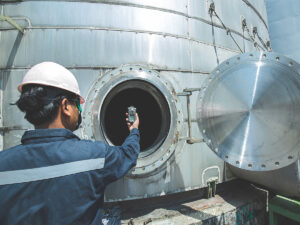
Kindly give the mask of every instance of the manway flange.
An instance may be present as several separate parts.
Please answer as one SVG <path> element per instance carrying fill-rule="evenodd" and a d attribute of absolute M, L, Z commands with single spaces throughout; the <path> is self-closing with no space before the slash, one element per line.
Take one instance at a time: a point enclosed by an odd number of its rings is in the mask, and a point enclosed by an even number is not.
<path fill-rule="evenodd" d="M 167 135 L 162 144 L 154 149 L 152 153 L 148 155 L 144 155 L 140 154 L 136 167 L 129 172 L 127 176 L 134 176 L 132 177 L 145 176 L 154 173 L 161 169 L 174 153 L 176 149 L 181 149 L 184 143 L 179 137 L 182 131 L 183 117 L 181 109 L 182 108 L 181 103 L 177 97 L 174 89 L 171 83 L 166 79 L 157 71 L 149 68 L 143 65 L 124 65 L 116 69 L 109 71 L 103 75 L 99 76 L 95 81 L 88 94 L 85 108 L 83 112 L 82 137 L 86 139 L 99 140 L 112 144 L 101 128 L 101 120 L 100 116 L 104 100 L 113 89 L 120 84 L 131 81 L 144 81 L 156 87 L 163 94 L 167 101 L 170 112 L 170 130 Z"/>

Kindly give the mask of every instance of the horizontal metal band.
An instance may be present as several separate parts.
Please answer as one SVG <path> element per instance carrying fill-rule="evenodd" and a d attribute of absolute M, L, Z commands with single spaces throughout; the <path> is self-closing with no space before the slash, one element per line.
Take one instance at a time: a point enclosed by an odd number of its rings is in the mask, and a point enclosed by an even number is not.
<path fill-rule="evenodd" d="M 189 40 L 195 42 L 200 43 L 211 46 L 215 46 L 215 47 L 234 52 L 240 53 L 240 51 L 211 43 L 207 42 L 187 36 L 174 34 L 170 33 L 154 31 L 144 30 L 131 29 L 113 28 L 104 27 L 86 26 L 33 26 L 31 27 L 23 27 L 24 30 L 57 30 L 61 29 L 64 30 L 89 30 L 110 31 L 117 32 L 138 33 L 148 34 L 153 35 L 151 34 L 159 35 L 165 37 L 173 37 L 173 38 Z M 249 38 L 245 37 L 244 35 L 229 28 L 230 32 L 234 33 L 240 36 L 241 38 L 250 42 L 252 42 L 253 41 Z M 6 31 L 15 30 L 15 28 L 1 28 L 0 26 L 0 31 Z M 221 25 L 213 24 L 214 27 L 218 27 L 219 28 L 224 29 Z M 257 45 L 263 49 L 262 46 L 260 46 L 257 42 Z"/>
<path fill-rule="evenodd" d="M 78 161 L 67 163 L 44 167 L 20 170 L 8 171 L 0 172 L 0 185 L 4 185 L 21 183 L 37 181 L 65 176 L 89 171 L 103 168 L 105 160 L 104 158 L 97 158 L 95 159 L 91 159 Z"/>
<path fill-rule="evenodd" d="M 156 70 L 159 72 L 173 72 L 186 73 L 190 73 L 204 75 L 209 75 L 210 73 L 209 71 L 189 70 L 171 69 L 173 68 L 167 69 L 156 67 L 150 67 L 150 69 Z M 105 66 L 65 66 L 67 69 L 72 70 L 112 70 L 117 68 L 119 67 Z M 18 70 L 28 70 L 32 68 L 32 66 L 23 66 L 17 67 L 19 66 L 9 67 L 5 68 L 0 66 L 0 72 L 4 72 Z M 9 130 L 22 130 L 24 129 L 17 129 L 17 127 L 13 126 L 12 129 L 11 129 L 8 127 Z M 6 132 L 6 128 L 3 128 L 2 127 L 2 131 L 4 129 Z M 1 126 L 0 128 L 0 132 L 1 132 Z"/>
<path fill-rule="evenodd" d="M 0 133 L 3 132 L 1 133 L 5 133 L 15 130 L 28 130 L 31 128 L 27 127 L 17 126 L 19 125 L 15 126 L 0 126 Z"/>
<path fill-rule="evenodd" d="M 157 35 L 165 37 L 172 37 L 178 39 L 182 39 L 187 40 L 206 45 L 215 47 L 229 51 L 235 52 L 237 53 L 241 53 L 241 52 L 235 49 L 230 48 L 212 43 L 207 42 L 187 36 L 174 34 L 170 33 L 144 30 L 129 29 L 113 28 L 101 27 L 73 26 L 35 26 L 28 28 L 24 27 L 24 30 L 60 30 L 58 29 L 67 30 L 92 30 L 105 31 L 120 32 L 135 33 L 139 33 L 153 35 Z M 1 28 L 0 26 L 0 31 L 6 31 L 15 30 L 15 28 Z M 252 42 L 252 40 L 241 35 L 240 35 L 243 39 Z M 259 44 L 257 45 L 262 48 Z M 229 30 L 233 32 L 234 34 L 233 30 Z M 218 27 L 220 26 L 215 26 Z"/>

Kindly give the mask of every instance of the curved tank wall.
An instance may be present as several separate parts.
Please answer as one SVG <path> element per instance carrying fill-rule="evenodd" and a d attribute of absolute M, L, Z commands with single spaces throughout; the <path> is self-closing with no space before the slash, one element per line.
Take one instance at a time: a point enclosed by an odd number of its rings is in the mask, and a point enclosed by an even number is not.
<path fill-rule="evenodd" d="M 298 43 L 299 42 L 300 34 L 298 28 L 300 25 L 299 12 L 300 6 L 300 2 L 295 0 L 284 1 L 282 0 L 277 1 L 273 0 L 267 0 L 266 3 L 268 15 L 268 22 L 270 30 L 270 37 L 273 50 L 277 52 L 285 55 L 292 58 L 300 63 L 300 47 Z"/>
<path fill-rule="evenodd" d="M 230 57 L 245 52 L 266 49 L 269 38 L 266 20 L 266 11 L 264 1 L 231 0 L 226 2 L 221 0 L 214 1 L 196 0 L 139 1 L 135 0 L 120 1 L 8 1 L 0 3 L 1 15 L 8 16 L 24 29 L 24 35 L 6 21 L 0 22 L 0 33 L 1 113 L 1 150 L 19 144 L 23 131 L 33 127 L 23 119 L 23 114 L 10 104 L 18 99 L 19 94 L 16 89 L 27 70 L 37 63 L 44 61 L 52 61 L 62 64 L 73 72 L 78 80 L 82 94 L 88 100 L 84 105 L 84 119 L 82 127 L 77 133 L 80 137 L 106 141 L 113 144 L 118 141 L 109 135 L 105 121 L 115 119 L 100 115 L 108 111 L 107 116 L 119 108 L 104 100 L 109 99 L 117 105 L 120 93 L 132 96 L 136 104 L 140 104 L 138 111 L 144 109 L 143 101 L 137 101 L 139 95 L 153 102 L 152 112 L 157 114 L 158 121 L 170 121 L 163 124 L 165 131 L 154 140 L 150 139 L 151 133 L 145 134 L 144 148 L 137 165 L 126 177 L 110 185 L 106 192 L 106 201 L 113 201 L 156 196 L 205 187 L 210 180 L 223 182 L 232 178 L 223 161 L 216 156 L 201 140 L 201 136 L 196 123 L 196 109 L 197 91 L 208 74 L 220 63 Z M 169 109 L 167 120 L 161 115 Z M 143 129 L 145 133 L 151 127 L 151 123 Z M 150 116 L 144 115 L 141 120 L 147 121 Z M 131 102 L 124 97 L 126 104 Z"/>
<path fill-rule="evenodd" d="M 298 159 L 296 162 L 288 166 L 281 169 L 269 171 L 262 171 L 258 172 L 243 170 L 236 167 L 230 166 L 230 168 L 235 175 L 244 179 L 248 180 L 266 187 L 277 193 L 287 196 L 295 197 L 299 198 L 300 194 L 300 164 Z"/>

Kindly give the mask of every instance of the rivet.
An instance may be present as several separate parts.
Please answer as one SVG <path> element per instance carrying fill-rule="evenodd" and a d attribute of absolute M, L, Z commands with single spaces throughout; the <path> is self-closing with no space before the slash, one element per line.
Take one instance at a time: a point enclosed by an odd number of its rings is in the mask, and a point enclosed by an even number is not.
<path fill-rule="evenodd" d="M 236 161 L 236 164 L 239 164 L 239 161 Z"/>
<path fill-rule="evenodd" d="M 281 60 L 280 59 L 277 55 L 276 60 L 277 61 Z"/>
<path fill-rule="evenodd" d="M 248 167 L 252 167 L 252 164 L 248 164 Z"/>
<path fill-rule="evenodd" d="M 253 57 L 253 54 L 248 55 L 251 57 Z"/>
<path fill-rule="evenodd" d="M 228 159 L 229 158 L 226 154 L 225 158 Z"/>
<path fill-rule="evenodd" d="M 264 164 L 262 164 L 261 167 L 264 168 L 267 166 Z"/>
<path fill-rule="evenodd" d="M 291 62 L 290 61 L 289 66 L 293 66 L 293 62 Z"/>
<path fill-rule="evenodd" d="M 266 54 L 263 54 L 263 58 L 266 58 Z"/>
<path fill-rule="evenodd" d="M 293 156 L 288 156 L 288 159 L 293 159 Z"/>
<path fill-rule="evenodd" d="M 275 164 L 277 167 L 280 163 L 279 162 L 275 162 Z"/>

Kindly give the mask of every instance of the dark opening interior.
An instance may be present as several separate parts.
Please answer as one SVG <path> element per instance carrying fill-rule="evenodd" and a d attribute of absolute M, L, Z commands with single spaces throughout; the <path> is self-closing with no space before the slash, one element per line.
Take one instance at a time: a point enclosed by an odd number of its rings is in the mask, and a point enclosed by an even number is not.
<path fill-rule="evenodd" d="M 105 99 L 100 113 L 101 123 L 101 127 L 106 137 L 115 145 L 121 145 L 129 133 L 125 120 L 126 116 L 125 115 L 129 106 L 135 106 L 140 119 L 140 124 L 139 128 L 141 137 L 140 141 L 142 156 L 149 155 L 159 147 L 165 139 L 168 134 L 170 126 L 170 112 L 168 104 L 164 96 L 158 89 L 148 82 L 137 80 L 131 80 L 120 84 L 112 89 Z"/>

